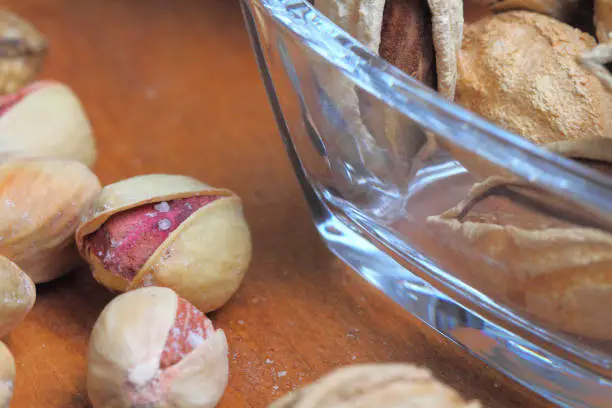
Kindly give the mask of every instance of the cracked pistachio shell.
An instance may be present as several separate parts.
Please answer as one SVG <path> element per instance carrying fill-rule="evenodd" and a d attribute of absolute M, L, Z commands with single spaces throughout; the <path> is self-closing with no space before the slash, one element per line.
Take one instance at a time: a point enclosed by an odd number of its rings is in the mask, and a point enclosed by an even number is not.
<path fill-rule="evenodd" d="M 298 390 L 288 394 L 270 405 L 269 408 L 359 408 L 382 407 L 425 407 L 448 408 L 478 408 L 482 406 L 477 402 L 465 402 L 456 391 L 435 379 L 429 370 L 409 364 L 389 363 L 378 363 L 376 364 L 360 364 L 341 367 L 325 375 L 316 381 Z"/>
<path fill-rule="evenodd" d="M 0 254 L 12 260 L 36 283 L 52 280 L 64 274 L 81 262 L 74 241 L 74 233 L 85 210 L 91 203 L 100 190 L 101 186 L 97 178 L 84 164 L 74 161 L 51 158 L 19 158 L 0 163 L 0 210 L 2 214 L 0 218 Z"/>
<path fill-rule="evenodd" d="M 0 339 L 8 334 L 22 321 L 32 308 L 35 302 L 36 296 L 36 290 L 34 282 L 14 263 L 5 257 L 0 256 Z"/>
<path fill-rule="evenodd" d="M 16 374 L 16 370 L 14 358 L 6 345 L 2 342 L 0 342 L 0 408 L 9 408 L 13 393 L 14 381 Z"/>
<path fill-rule="evenodd" d="M 478 208 L 478 203 L 489 200 L 493 191 L 512 183 L 508 179 L 493 177 L 481 183 L 475 184 L 466 199 L 453 208 L 440 215 L 429 217 L 427 223 L 428 230 L 448 241 L 449 251 L 477 253 L 489 265 L 471 268 L 477 270 L 484 287 L 498 287 L 503 293 L 485 293 L 500 301 L 506 292 L 511 299 L 511 303 L 556 328 L 568 332 L 593 338 L 612 339 L 612 318 L 608 312 L 612 291 L 612 235 L 596 228 L 578 225 L 563 219 L 524 209 L 510 200 L 498 201 L 494 204 Z M 574 159 L 594 161 L 593 167 L 602 166 L 612 167 L 612 141 L 601 138 L 586 140 L 557 142 L 544 146 L 550 150 Z"/>
<path fill-rule="evenodd" d="M 316 0 L 315 5 L 324 15 L 374 53 L 430 88 L 436 89 L 441 96 L 449 100 L 454 99 L 457 76 L 457 53 L 460 49 L 463 33 L 463 1 L 457 0 Z M 428 158 L 436 148 L 435 137 L 425 133 L 411 121 L 357 86 L 335 69 L 326 70 L 322 67 L 319 79 L 343 120 L 343 129 L 331 129 L 327 132 L 339 135 L 335 139 L 343 156 L 355 166 L 364 165 L 371 172 L 381 178 L 388 178 L 390 165 L 395 173 L 402 172 L 406 180 L 411 179 L 417 168 L 422 166 L 422 157 Z"/>
<path fill-rule="evenodd" d="M 458 61 L 457 103 L 503 128 L 539 145 L 558 141 L 609 136 L 612 129 L 612 96 L 595 76 L 581 66 L 577 58 L 595 46 L 595 39 L 588 34 L 546 15 L 525 11 L 509 11 L 487 17 L 466 27 Z"/>
<path fill-rule="evenodd" d="M 53 81 L 39 81 L 13 94 L 0 97 L 0 112 L 6 104 L 6 110 L 0 114 L 0 158 L 5 158 L 10 155 L 55 157 L 79 161 L 91 168 L 94 164 L 96 159 L 96 148 L 92 130 L 89 120 L 79 99 L 70 88 L 63 84 Z"/>
<path fill-rule="evenodd" d="M 251 242 L 250 231 L 244 218 L 240 198 L 228 190 L 215 188 L 190 177 L 178 175 L 152 174 L 128 179 L 106 186 L 94 204 L 91 212 L 77 230 L 76 235 L 77 244 L 82 255 L 89 263 L 95 279 L 111 290 L 123 292 L 139 287 L 152 285 L 169 287 L 205 313 L 223 306 L 238 289 L 251 258 Z M 96 254 L 86 252 L 84 241 L 86 237 L 99 229 L 114 214 L 147 204 L 195 196 L 198 195 L 215 195 L 221 197 L 198 209 L 177 227 L 149 258 L 131 282 L 107 270 Z"/>
<path fill-rule="evenodd" d="M 600 43 L 609 43 L 612 37 L 612 0 L 594 0 L 594 21 L 596 32 L 596 37 Z"/>
<path fill-rule="evenodd" d="M 589 6 L 584 1 L 580 0 L 467 0 L 465 4 L 466 9 L 479 7 L 494 12 L 500 12 L 516 10 L 522 10 L 535 12 L 553 17 L 558 20 L 563 21 L 569 21 L 581 7 Z"/>
<path fill-rule="evenodd" d="M 134 290 L 117 296 L 105 307 L 94 325 L 89 343 L 88 356 L 87 389 L 89 398 L 94 408 L 127 408 L 139 406 L 162 408 L 180 407 L 185 408 L 212 408 L 218 402 L 227 386 L 229 371 L 227 340 L 223 330 L 217 329 L 175 364 L 162 370 L 160 366 L 161 357 L 177 315 L 178 295 L 168 288 L 148 287 Z"/>

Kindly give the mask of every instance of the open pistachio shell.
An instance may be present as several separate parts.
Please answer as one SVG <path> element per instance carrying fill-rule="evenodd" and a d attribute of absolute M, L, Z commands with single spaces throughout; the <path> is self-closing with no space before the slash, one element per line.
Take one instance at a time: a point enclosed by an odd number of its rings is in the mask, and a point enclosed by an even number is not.
<path fill-rule="evenodd" d="M 79 161 L 90 167 L 94 165 L 96 158 L 96 148 L 91 126 L 88 118 L 79 99 L 69 87 L 58 82 L 52 81 L 40 81 L 20 90 L 15 94 L 0 97 L 0 158 L 17 155 L 24 156 L 34 156 L 57 157 Z"/>
<path fill-rule="evenodd" d="M 492 177 L 482 183 L 474 185 L 467 198 L 455 207 L 438 216 L 427 218 L 427 226 L 434 234 L 447 240 L 450 251 L 478 254 L 484 262 L 475 270 L 486 288 L 497 287 L 494 292 L 486 294 L 497 300 L 509 302 L 561 330 L 590 337 L 612 339 L 612 320 L 606 307 L 612 297 L 612 235 L 594 227 L 579 225 L 568 219 L 544 214 L 524 207 L 504 194 L 514 181 L 498 177 Z M 577 160 L 587 160 L 595 169 L 612 162 L 612 142 L 605 139 L 557 142 L 546 147 L 551 150 Z"/>
<path fill-rule="evenodd" d="M 7 258 L 0 256 L 0 339 L 11 332 L 25 317 L 34 305 L 36 297 L 36 290 L 34 282 L 15 264 Z"/>
<path fill-rule="evenodd" d="M 317 0 L 314 5 L 327 17 L 373 52 L 427 86 L 436 89 L 439 94 L 450 100 L 454 99 L 457 76 L 457 53 L 460 49 L 463 33 L 463 2 L 458 0 Z M 381 179 L 387 179 L 390 173 L 402 174 L 404 180 L 392 180 L 402 187 L 422 165 L 423 157 L 428 158 L 436 148 L 435 137 L 427 134 L 417 125 L 373 96 L 358 88 L 337 70 L 323 73 L 320 79 L 341 113 L 347 128 L 341 132 L 349 140 L 339 146 L 354 166 L 364 165 L 368 170 Z M 356 144 L 357 156 L 352 152 Z"/>
<path fill-rule="evenodd" d="M 169 287 L 203 311 L 208 312 L 221 306 L 235 293 L 241 282 L 251 258 L 251 248 L 250 231 L 243 217 L 241 199 L 229 190 L 217 189 L 186 176 L 155 174 L 127 179 L 105 187 L 85 220 L 76 231 L 76 240 L 82 256 L 89 262 L 95 279 L 110 289 L 121 292 L 144 286 L 152 285 Z M 154 251 L 131 281 L 111 271 L 104 265 L 103 258 L 85 244 L 87 237 L 102 227 L 113 215 L 148 204 L 164 202 L 196 196 L 215 196 L 219 198 L 196 210 L 177 226 Z"/>
<path fill-rule="evenodd" d="M 226 336 L 221 329 L 216 330 L 203 314 L 199 317 L 207 320 L 204 330 L 196 330 L 197 318 L 189 308 L 181 309 L 180 299 L 171 289 L 159 287 L 147 287 L 128 292 L 116 297 L 104 309 L 95 323 L 89 343 L 87 382 L 88 395 L 94 408 L 158 407 L 213 408 L 222 396 L 228 382 L 228 348 Z M 168 352 L 175 353 L 175 348 L 180 356 L 179 360 L 165 367 L 163 355 Z M 184 353 L 187 345 L 190 350 Z"/>
<path fill-rule="evenodd" d="M 80 263 L 80 259 L 74 241 L 74 234 L 83 213 L 100 189 L 98 178 L 83 164 L 75 161 L 50 158 L 22 158 L 7 161 L 0 164 L 0 209 L 2 213 L 0 220 L 0 254 L 10 259 L 26 272 L 35 283 L 49 281 L 62 275 Z"/>

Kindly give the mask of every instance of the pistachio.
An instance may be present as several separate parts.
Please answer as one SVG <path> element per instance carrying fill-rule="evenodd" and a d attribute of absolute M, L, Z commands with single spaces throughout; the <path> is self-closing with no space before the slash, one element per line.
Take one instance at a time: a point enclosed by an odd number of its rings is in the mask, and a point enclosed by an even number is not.
<path fill-rule="evenodd" d="M 462 2 L 458 0 L 430 0 L 426 1 L 414 0 L 409 1 L 399 0 L 317 0 L 315 4 L 319 10 L 347 32 L 371 50 L 414 77 L 428 85 L 433 86 L 437 75 L 437 91 L 449 99 L 453 99 L 457 74 L 456 55 L 461 45 L 463 29 L 463 13 Z"/>
<path fill-rule="evenodd" d="M 585 6 L 581 0 L 466 0 L 466 8 L 475 7 L 480 7 L 495 12 L 511 11 L 516 10 L 531 11 L 550 16 L 558 20 L 566 22 L 571 19 L 573 15 L 581 6 Z"/>
<path fill-rule="evenodd" d="M 600 79 L 603 85 L 610 91 L 612 91 L 612 76 L 606 66 L 606 64 L 612 61 L 612 0 L 594 0 L 594 21 L 596 34 L 599 44 L 591 49 L 585 52 L 577 58 L 582 65 Z"/>
<path fill-rule="evenodd" d="M 464 257 L 468 254 L 478 254 L 481 264 L 472 266 L 471 284 L 496 300 L 514 305 L 553 327 L 571 333 L 596 338 L 612 339 L 612 320 L 605 306 L 612 297 L 612 280 L 609 272 L 612 267 L 612 235 L 593 226 L 577 221 L 576 214 L 568 215 L 543 210 L 525 196 L 516 193 L 517 182 L 499 177 L 492 177 L 485 181 L 474 185 L 467 198 L 453 208 L 440 215 L 428 217 L 427 224 L 429 231 L 444 239 L 447 250 Z M 612 139 L 597 138 L 585 140 L 556 142 L 545 146 L 549 150 L 573 159 L 600 171 L 610 173 L 612 166 Z"/>
<path fill-rule="evenodd" d="M 450 100 L 454 98 L 457 75 L 456 59 L 463 33 L 463 2 L 458 0 L 318 0 L 314 3 L 320 11 L 346 32 L 354 37 L 373 52 L 429 87 L 435 88 L 440 95 Z M 338 139 L 343 159 L 355 166 L 364 165 L 376 178 L 387 179 L 390 173 L 401 174 L 404 180 L 409 180 L 436 148 L 435 138 L 425 132 L 418 126 L 355 85 L 340 72 L 333 69 L 329 71 L 322 70 L 320 80 L 336 105 L 344 120 Z"/>
<path fill-rule="evenodd" d="M 0 159 L 18 156 L 54 157 L 77 160 L 90 167 L 94 165 L 96 158 L 96 148 L 92 133 L 92 128 L 81 103 L 72 90 L 67 86 L 55 81 L 38 81 L 19 90 L 12 94 L 0 96 Z"/>
<path fill-rule="evenodd" d="M 227 385 L 229 372 L 227 340 L 223 331 L 219 329 L 215 330 L 210 320 L 201 312 L 168 288 L 150 287 L 137 289 L 118 296 L 105 307 L 95 323 L 89 343 L 87 382 L 87 392 L 94 408 L 171 407 L 198 408 L 212 408 L 218 403 Z"/>
<path fill-rule="evenodd" d="M 5 336 L 9 333 L 20 323 L 33 307 L 36 297 L 36 289 L 33 281 L 15 264 L 7 258 L 0 256 L 0 338 Z"/>
<path fill-rule="evenodd" d="M 4 41 L 2 55 L 0 59 L 0 94 L 16 92 L 20 88 L 31 82 L 41 69 L 47 52 L 47 41 L 44 37 L 31 22 L 3 8 L 0 12 L 0 39 Z"/>
<path fill-rule="evenodd" d="M 13 395 L 14 382 L 16 374 L 16 370 L 14 358 L 6 345 L 2 342 L 0 342 L 0 407 L 5 408 L 9 408 L 10 403 Z"/>
<path fill-rule="evenodd" d="M 99 180 L 84 164 L 74 161 L 51 158 L 14 158 L 0 164 L 0 208 L 2 215 L 0 222 L 0 254 L 10 259 L 26 272 L 35 283 L 49 281 L 62 275 L 79 264 L 79 256 L 74 243 L 74 233 L 80 221 L 82 213 L 100 190 Z"/>
<path fill-rule="evenodd" d="M 242 213 L 241 199 L 229 190 L 217 189 L 186 176 L 158 174 L 135 177 L 105 186 L 92 209 L 76 232 L 77 245 L 81 254 L 90 265 L 95 279 L 110 289 L 121 292 L 144 286 L 153 285 L 170 287 L 205 313 L 218 308 L 228 301 L 238 288 L 250 261 L 251 253 L 250 231 Z"/>
<path fill-rule="evenodd" d="M 478 408 L 482 406 L 477 402 L 465 402 L 456 391 L 435 379 L 429 370 L 409 364 L 389 363 L 374 363 L 347 366 L 336 369 L 310 384 L 286 395 L 270 405 L 269 408 L 339 408 L 394 407 L 425 407 L 448 408 Z"/>
<path fill-rule="evenodd" d="M 527 11 L 497 13 L 466 27 L 463 46 L 459 55 L 459 76 L 456 102 L 466 108 L 481 115 L 502 127 L 538 144 L 550 143 L 555 141 L 607 136 L 612 135 L 612 95 L 606 91 L 597 78 L 584 69 L 576 62 L 576 58 L 594 46 L 596 41 L 589 35 L 547 16 Z"/>

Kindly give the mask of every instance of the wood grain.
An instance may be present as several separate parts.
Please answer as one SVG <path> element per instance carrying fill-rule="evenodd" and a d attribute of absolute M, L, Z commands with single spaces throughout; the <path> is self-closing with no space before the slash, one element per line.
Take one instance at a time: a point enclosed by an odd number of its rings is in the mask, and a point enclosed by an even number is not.
<path fill-rule="evenodd" d="M 231 380 L 220 407 L 263 407 L 284 393 L 310 381 L 339 365 L 375 361 L 404 361 L 429 366 L 437 376 L 471 398 L 478 398 L 491 407 L 543 407 L 547 404 L 443 340 L 366 283 L 328 252 L 316 233 L 303 198 L 286 157 L 255 64 L 236 1 L 210 0 L 55 0 L 5 0 L 0 3 L 35 23 L 49 38 L 51 51 L 42 77 L 60 80 L 70 85 L 82 99 L 95 129 L 100 153 L 96 171 L 104 184 L 139 174 L 158 172 L 188 174 L 216 186 L 231 188 L 243 198 L 254 241 L 254 257 L 244 283 L 234 299 L 212 317 L 218 327 L 225 329 L 230 343 Z M 38 301 L 31 315 L 6 339 L 19 364 L 13 407 L 59 408 L 88 408 L 85 386 L 86 350 L 89 332 L 99 312 L 113 296 L 93 281 L 85 267 L 67 276 L 38 288 Z"/>

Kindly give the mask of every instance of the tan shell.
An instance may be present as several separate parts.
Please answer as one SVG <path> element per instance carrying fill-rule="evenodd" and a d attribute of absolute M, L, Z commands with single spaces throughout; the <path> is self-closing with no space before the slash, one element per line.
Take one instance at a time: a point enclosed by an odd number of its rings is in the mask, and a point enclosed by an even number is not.
<path fill-rule="evenodd" d="M 171 382 L 159 387 L 154 384 L 160 371 L 160 362 L 169 332 L 175 321 L 179 298 L 171 289 L 158 287 L 149 287 L 134 290 L 118 296 L 105 307 L 95 323 L 89 343 L 87 382 L 87 392 L 94 408 L 126 408 L 135 406 L 133 395 L 142 395 L 148 390 L 156 392 L 147 394 L 148 400 L 157 396 L 156 407 L 209 408 L 216 406 L 227 385 L 229 370 L 227 341 L 224 332 L 218 329 L 176 364 L 166 369 L 172 371 Z"/>
<path fill-rule="evenodd" d="M 14 329 L 22 321 L 32 308 L 35 302 L 36 296 L 36 290 L 34 282 L 15 264 L 5 257 L 0 256 L 0 338 L 4 337 Z"/>
<path fill-rule="evenodd" d="M 459 0 L 428 0 L 430 11 L 432 15 L 432 27 L 436 59 L 437 87 L 439 93 L 450 100 L 454 98 L 455 85 L 457 77 L 457 62 L 456 57 L 461 45 L 463 30 L 463 2 Z M 386 0 L 317 0 L 315 4 L 319 10 L 337 25 L 370 49 L 374 53 L 378 54 L 381 41 L 381 36 L 383 21 L 383 14 Z"/>
<path fill-rule="evenodd" d="M 0 219 L 0 254 L 10 259 L 26 272 L 35 283 L 49 281 L 62 275 L 80 263 L 80 259 L 74 241 L 74 234 L 83 213 L 98 193 L 101 187 L 97 178 L 84 164 L 74 161 L 48 158 L 11 159 L 0 165 L 0 211 L 3 215 Z"/>
<path fill-rule="evenodd" d="M 238 288 L 250 261 L 252 249 L 249 228 L 244 218 L 240 198 L 228 190 L 214 188 L 190 177 L 177 175 L 155 174 L 135 177 L 105 186 L 92 208 L 76 232 L 76 240 L 81 255 L 89 262 L 95 279 L 110 289 L 123 292 L 142 286 L 154 285 L 169 287 L 204 312 L 209 312 L 224 305 Z M 156 250 L 131 282 L 117 276 L 104 268 L 98 257 L 85 251 L 84 240 L 86 236 L 96 231 L 114 214 L 146 204 L 193 196 L 196 195 L 215 195 L 223 197 L 206 205 L 193 213 L 173 231 L 163 244 Z"/>
<path fill-rule="evenodd" d="M 6 345 L 2 342 L 0 342 L 0 408 L 9 408 L 13 393 L 14 383 L 16 375 L 16 370 L 14 358 Z"/>
<path fill-rule="evenodd" d="M 427 228 L 435 235 L 444 239 L 444 244 L 452 253 L 463 254 L 464 258 L 471 253 L 480 255 L 481 263 L 472 267 L 480 276 L 475 285 L 486 288 L 485 293 L 498 301 L 506 302 L 535 316 L 556 328 L 579 335 L 605 339 L 612 339 L 612 320 L 605 306 L 612 297 L 612 280 L 609 272 L 612 267 L 612 235 L 593 228 L 585 227 L 522 210 L 515 204 L 504 209 L 504 203 L 496 203 L 497 211 L 474 211 L 473 206 L 481 199 L 485 199 L 494 189 L 513 183 L 500 177 L 492 177 L 484 182 L 474 185 L 467 198 L 455 207 L 438 216 L 427 218 Z M 550 150 L 578 159 L 604 160 L 612 164 L 612 141 L 608 139 L 594 139 L 574 142 L 560 142 L 547 146 Z"/>
<path fill-rule="evenodd" d="M 596 37 L 600 43 L 606 43 L 610 42 L 612 33 L 612 0 L 594 0 L 594 21 L 596 32 Z"/>
<path fill-rule="evenodd" d="M 373 173 L 385 177 L 389 173 L 388 166 L 394 166 L 392 172 L 397 173 L 412 170 L 404 168 L 407 161 L 412 169 L 420 167 L 419 163 L 411 162 L 425 160 L 436 148 L 435 139 L 430 135 L 425 135 L 419 128 L 392 109 L 383 105 L 369 94 L 357 90 L 354 84 L 337 71 L 322 69 L 320 79 L 346 121 L 348 127 L 343 132 L 349 139 L 339 145 L 348 159 L 355 165 L 361 162 Z M 457 75 L 457 53 L 460 47 L 463 33 L 463 2 L 459 0 L 427 0 L 432 19 L 431 24 L 437 76 L 437 90 L 444 97 L 450 100 L 454 98 Z M 341 28 L 375 53 L 380 54 L 382 26 L 386 0 L 318 0 L 314 3 L 319 10 Z M 357 140 L 357 157 L 351 150 Z M 398 53 L 408 54 L 415 51 L 407 49 Z M 389 160 L 400 161 L 391 164 Z"/>
<path fill-rule="evenodd" d="M 592 49 L 582 54 L 578 59 L 581 64 L 594 75 L 599 78 L 608 91 L 612 93 L 612 75 L 606 66 L 612 59 L 612 43 L 611 39 L 612 33 L 612 0 L 595 0 L 594 5 L 594 22 L 596 30 L 596 36 L 600 43 Z"/>
<path fill-rule="evenodd" d="M 14 92 L 27 84 L 34 79 L 41 69 L 47 53 L 47 41 L 31 22 L 3 8 L 0 12 L 0 37 L 4 40 L 17 40 L 14 46 L 6 46 L 2 58 L 0 58 L 0 94 L 5 94 Z M 11 54 L 11 58 L 6 56 Z"/>
<path fill-rule="evenodd" d="M 96 148 L 90 123 L 81 103 L 77 97 L 69 87 L 60 83 L 52 81 L 46 81 L 33 84 L 34 90 L 0 116 L 0 158 L 5 158 L 9 155 L 56 157 L 80 161 L 89 167 L 94 165 L 96 158 Z"/>
<path fill-rule="evenodd" d="M 490 10 L 493 12 L 498 12 L 514 10 L 522 10 L 535 12 L 550 16 L 561 21 L 568 21 L 580 6 L 586 6 L 581 0 L 466 0 L 466 8 L 473 7 L 482 7 Z"/>
<path fill-rule="evenodd" d="M 583 138 L 612 136 L 612 94 L 608 93 L 596 77 L 580 66 L 575 59 L 596 45 L 594 39 L 589 35 L 547 16 L 527 11 L 512 11 L 498 14 L 484 18 L 466 27 L 462 49 L 459 55 L 457 93 L 456 99 L 457 103 L 508 130 L 524 137 L 537 144 L 543 144 L 561 140 L 577 140 Z"/>
<path fill-rule="evenodd" d="M 398 407 L 473 408 L 479 408 L 480 404 L 476 402 L 466 402 L 451 388 L 436 380 L 428 370 L 408 364 L 379 363 L 346 366 L 334 370 L 308 386 L 288 394 L 270 405 L 269 408 L 363 408 L 380 407 L 391 408 Z"/>

